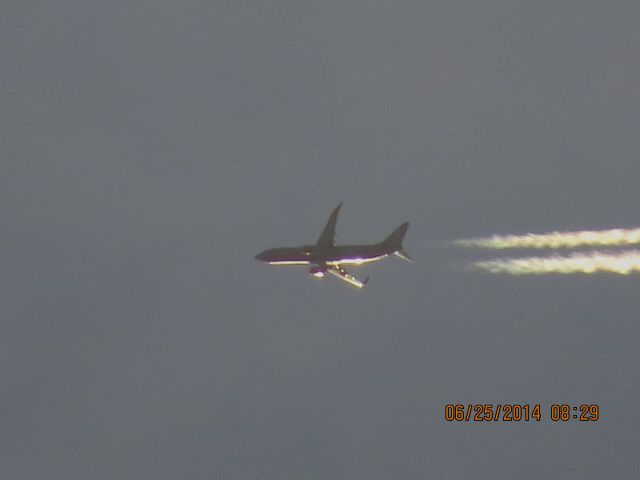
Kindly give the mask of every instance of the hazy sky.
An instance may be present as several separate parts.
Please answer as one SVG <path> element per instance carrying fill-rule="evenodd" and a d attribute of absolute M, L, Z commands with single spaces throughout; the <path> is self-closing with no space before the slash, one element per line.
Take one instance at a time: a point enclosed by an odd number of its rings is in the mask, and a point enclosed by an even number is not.
<path fill-rule="evenodd" d="M 0 200 L 2 273 L 0 336 L 0 479 L 493 479 L 500 478 L 627 479 L 639 476 L 640 278 L 607 275 L 523 278 L 467 272 L 464 263 L 490 254 L 445 246 L 450 239 L 493 234 L 640 226 L 640 4 L 636 1 L 246 1 L 4 1 L 0 9 Z M 338 224 L 338 243 L 379 241 L 405 220 L 412 222 L 404 245 L 416 263 L 392 259 L 353 272 L 372 279 L 361 292 L 331 278 L 317 282 L 302 268 L 273 268 L 253 260 L 266 247 L 314 242 L 332 208 L 345 201 Z M 454 402 L 543 404 L 541 423 L 446 423 L 443 406 Z M 591 424 L 553 423 L 547 418 L 551 403 L 599 403 L 602 420 Z"/>

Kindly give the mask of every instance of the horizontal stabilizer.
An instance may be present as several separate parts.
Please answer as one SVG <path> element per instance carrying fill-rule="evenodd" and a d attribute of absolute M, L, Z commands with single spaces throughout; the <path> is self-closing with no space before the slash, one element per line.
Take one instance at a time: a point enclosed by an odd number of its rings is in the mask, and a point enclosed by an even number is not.
<path fill-rule="evenodd" d="M 412 262 L 413 262 L 413 260 L 404 249 L 405 248 L 401 248 L 401 249 L 394 252 L 397 256 L 407 261 Z"/>

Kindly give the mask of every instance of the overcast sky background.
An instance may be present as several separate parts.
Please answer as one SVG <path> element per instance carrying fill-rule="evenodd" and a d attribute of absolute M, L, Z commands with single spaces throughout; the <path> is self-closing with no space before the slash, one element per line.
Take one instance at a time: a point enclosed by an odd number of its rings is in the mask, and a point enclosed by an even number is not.
<path fill-rule="evenodd" d="M 466 272 L 463 264 L 492 254 L 446 247 L 450 239 L 493 234 L 640 226 L 640 4 L 636 1 L 324 1 L 4 1 L 0 9 L 0 132 L 1 298 L 0 345 L 0 478 L 13 479 L 488 479 L 501 478 L 628 479 L 639 475 L 640 278 L 609 275 L 521 278 Z M 412 221 L 405 243 L 414 265 L 394 258 L 353 272 L 372 279 L 362 293 L 333 279 L 313 280 L 303 268 L 276 269 L 256 262 L 253 255 L 268 247 L 315 242 L 332 208 L 345 201 L 338 224 L 338 243 L 381 240 L 404 220 Z M 445 423 L 445 403 L 542 403 L 545 418 L 539 423 Z M 552 423 L 548 407 L 555 402 L 599 403 L 602 420 L 591 424 Z"/>

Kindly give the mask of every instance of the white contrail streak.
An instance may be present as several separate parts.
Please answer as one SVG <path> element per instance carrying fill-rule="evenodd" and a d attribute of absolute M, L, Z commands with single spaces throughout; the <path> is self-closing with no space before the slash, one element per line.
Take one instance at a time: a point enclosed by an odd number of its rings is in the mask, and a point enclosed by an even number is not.
<path fill-rule="evenodd" d="M 615 229 L 596 231 L 556 232 L 541 234 L 509 235 L 495 235 L 491 237 L 458 240 L 453 243 L 460 246 L 494 249 L 527 248 L 540 249 L 549 248 L 553 249 L 586 246 L 620 246 L 640 244 L 640 228 L 633 229 Z"/>
<path fill-rule="evenodd" d="M 473 268 L 497 274 L 526 275 L 565 274 L 591 274 L 599 272 L 605 272 L 626 275 L 640 272 L 640 250 L 632 250 L 615 253 L 593 252 L 576 253 L 566 256 L 530 257 L 503 259 L 497 259 L 472 263 Z"/>

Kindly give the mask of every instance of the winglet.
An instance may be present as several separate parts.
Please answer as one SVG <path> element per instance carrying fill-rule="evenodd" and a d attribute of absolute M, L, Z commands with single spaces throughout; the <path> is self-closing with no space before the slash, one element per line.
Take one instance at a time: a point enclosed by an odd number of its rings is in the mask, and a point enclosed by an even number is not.
<path fill-rule="evenodd" d="M 332 212 L 317 242 L 317 246 L 324 248 L 332 246 L 334 241 L 335 233 L 335 229 L 339 212 L 343 202 L 340 202 L 336 208 Z"/>

